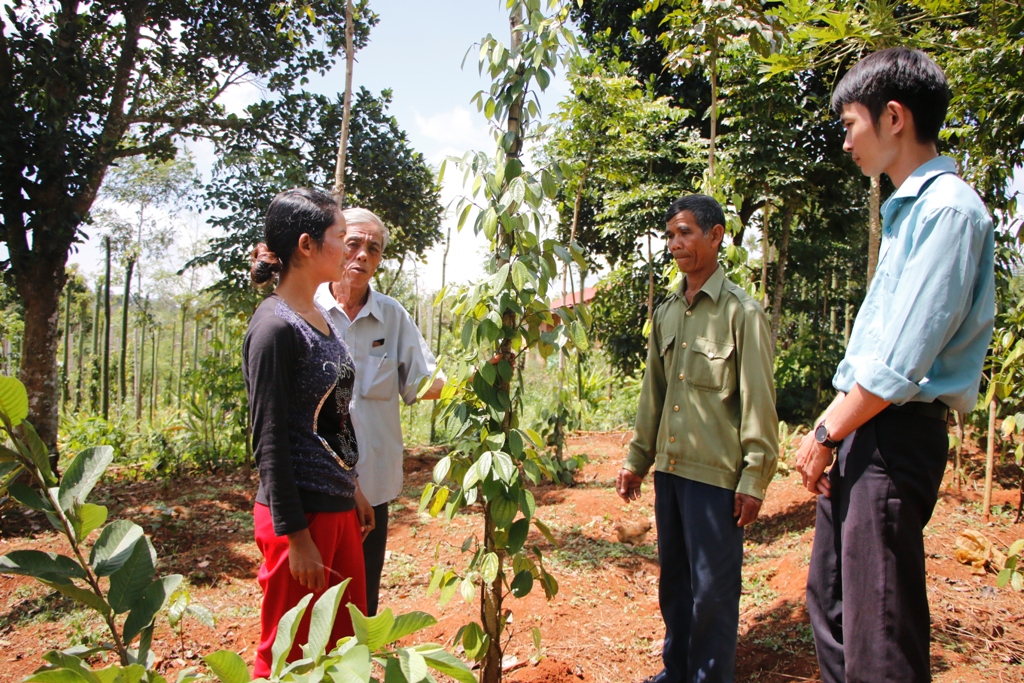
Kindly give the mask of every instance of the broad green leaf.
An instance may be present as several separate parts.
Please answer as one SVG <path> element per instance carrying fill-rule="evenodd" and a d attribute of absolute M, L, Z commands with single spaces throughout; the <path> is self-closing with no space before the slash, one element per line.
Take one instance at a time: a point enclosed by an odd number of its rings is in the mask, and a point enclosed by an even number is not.
<path fill-rule="evenodd" d="M 510 456 L 503 452 L 495 451 L 493 454 L 493 462 L 492 471 L 498 479 L 506 483 L 510 483 L 517 471 L 516 467 Z"/>
<path fill-rule="evenodd" d="M 371 651 L 365 645 L 355 644 L 342 655 L 340 660 L 326 668 L 326 675 L 335 683 L 365 683 L 370 680 L 372 665 Z"/>
<path fill-rule="evenodd" d="M 493 239 L 496 233 L 497 224 L 498 218 L 496 213 L 492 207 L 488 207 L 481 215 L 481 228 L 485 235 L 489 239 Z"/>
<path fill-rule="evenodd" d="M 511 500 L 502 494 L 491 501 L 490 506 L 491 515 L 496 526 L 503 529 L 507 529 L 512 522 L 518 510 L 518 505 L 516 501 Z"/>
<path fill-rule="evenodd" d="M 30 422 L 23 421 L 19 427 L 21 434 L 20 443 L 16 442 L 19 450 L 34 463 L 48 486 L 56 486 L 57 482 L 49 463 L 49 451 Z"/>
<path fill-rule="evenodd" d="M 453 573 L 449 576 L 446 576 L 445 580 L 443 581 L 438 600 L 439 605 L 442 607 L 451 601 L 459 587 L 459 580 Z"/>
<path fill-rule="evenodd" d="M 513 262 L 512 273 L 513 284 L 517 290 L 522 290 L 531 280 L 530 274 L 528 268 L 522 260 L 517 259 Z"/>
<path fill-rule="evenodd" d="M 29 405 L 26 388 L 17 378 L 6 376 L 0 376 L 0 409 L 7 417 L 12 427 L 18 426 L 27 416 Z"/>
<path fill-rule="evenodd" d="M 90 534 L 106 522 L 108 514 L 108 509 L 104 506 L 86 503 L 79 508 L 78 513 L 79 523 L 75 530 L 79 541 L 83 540 Z"/>
<path fill-rule="evenodd" d="M 1024 589 L 1024 575 L 1019 572 L 1014 572 L 1010 580 L 1011 586 L 1015 591 L 1020 592 Z"/>
<path fill-rule="evenodd" d="M 143 536 L 133 547 L 131 554 L 122 566 L 110 575 L 110 587 L 106 598 L 116 614 L 128 611 L 149 587 L 154 578 L 156 555 L 151 542 L 148 537 Z"/>
<path fill-rule="evenodd" d="M 508 534 L 508 541 L 506 549 L 508 554 L 513 555 L 519 552 L 522 548 L 528 536 L 530 524 L 529 519 L 518 519 L 510 526 Z"/>
<path fill-rule="evenodd" d="M 499 560 L 498 555 L 492 552 L 488 552 L 484 556 L 481 562 L 480 571 L 485 583 L 489 584 L 493 582 L 497 576 L 499 569 Z"/>
<path fill-rule="evenodd" d="M 480 482 L 480 477 L 477 465 L 479 463 L 475 463 L 469 467 L 463 479 L 462 485 L 464 490 L 469 490 L 476 486 Z"/>
<path fill-rule="evenodd" d="M 124 623 L 123 630 L 124 643 L 128 644 L 146 627 L 152 623 L 156 615 L 164 606 L 169 598 L 179 586 L 183 579 L 182 575 L 175 574 L 163 577 L 151 583 L 131 605 L 131 609 Z"/>
<path fill-rule="evenodd" d="M 471 578 L 467 577 L 460 582 L 459 590 L 463 598 L 466 603 L 473 603 L 476 593 L 476 584 Z"/>
<path fill-rule="evenodd" d="M 511 452 L 512 456 L 518 459 L 522 457 L 523 451 L 523 439 L 521 434 L 518 430 L 514 429 L 510 431 L 508 439 L 509 449 Z"/>
<path fill-rule="evenodd" d="M 73 578 L 86 579 L 86 574 L 79 564 L 70 558 L 59 554 L 34 550 L 17 550 L 0 557 L 0 573 L 5 573 L 29 576 L 42 580 L 57 583 L 69 583 Z"/>
<path fill-rule="evenodd" d="M 420 653 L 430 667 L 462 683 L 476 683 L 476 679 L 471 670 L 463 662 L 453 655 L 443 649 L 439 648 L 427 651 L 419 650 Z"/>
<path fill-rule="evenodd" d="M 497 377 L 497 370 L 490 362 L 484 362 L 479 367 L 478 371 L 480 375 L 488 385 L 493 385 Z"/>
<path fill-rule="evenodd" d="M 72 583 L 59 583 L 44 580 L 43 582 L 67 596 L 84 605 L 91 607 L 102 614 L 106 615 L 111 612 L 110 606 L 99 596 L 90 590 L 80 588 Z"/>
<path fill-rule="evenodd" d="M 526 475 L 533 484 L 539 484 L 543 478 L 543 474 L 537 464 L 531 460 L 527 460 L 522 463 Z"/>
<path fill-rule="evenodd" d="M 202 657 L 204 661 L 217 678 L 223 683 L 249 683 L 250 679 L 248 668 L 244 660 L 235 652 L 227 650 L 220 650 L 209 655 Z"/>
<path fill-rule="evenodd" d="M 49 511 L 52 507 L 47 500 L 42 497 L 37 490 L 20 482 L 13 482 L 8 488 L 8 493 L 21 504 L 34 510 Z"/>
<path fill-rule="evenodd" d="M 532 519 L 536 511 L 535 495 L 530 490 L 523 489 L 520 495 L 520 507 L 526 519 L 528 520 Z"/>
<path fill-rule="evenodd" d="M 430 508 L 429 512 L 432 517 L 437 517 L 443 510 L 448 500 L 451 491 L 446 487 L 439 487 Z"/>
<path fill-rule="evenodd" d="M 549 527 L 539 519 L 534 518 L 533 521 L 535 525 L 541 532 L 544 536 L 553 546 L 557 547 L 558 545 Z"/>
<path fill-rule="evenodd" d="M 544 588 L 546 597 L 549 601 L 557 595 L 559 586 L 557 581 L 554 576 L 542 570 L 541 575 L 541 582 Z"/>
<path fill-rule="evenodd" d="M 285 666 L 287 657 L 290 652 L 302 618 L 312 597 L 312 592 L 302 597 L 296 606 L 286 612 L 279 622 L 274 642 L 272 646 L 272 656 L 271 673 L 273 677 L 278 677 Z"/>
<path fill-rule="evenodd" d="M 589 344 L 586 331 L 583 325 L 577 320 L 571 322 L 568 327 L 570 336 L 576 348 L 585 353 L 589 348 Z"/>
<path fill-rule="evenodd" d="M 1021 551 L 1024 550 L 1024 538 L 1015 541 L 1011 544 L 1007 551 L 1007 557 L 1016 556 L 1021 557 Z"/>
<path fill-rule="evenodd" d="M 443 484 L 448 475 L 451 470 L 452 460 L 450 455 L 446 455 L 437 462 L 433 470 L 433 479 L 436 484 Z"/>
<path fill-rule="evenodd" d="M 470 622 L 464 628 L 462 634 L 462 645 L 467 656 L 474 660 L 479 661 L 487 651 L 487 647 L 489 643 L 489 638 L 483 631 L 479 624 L 475 622 Z"/>
<path fill-rule="evenodd" d="M 1014 433 L 1016 426 L 1016 419 L 1014 415 L 1008 415 L 1004 420 L 1002 424 L 1001 431 L 1004 438 L 1008 438 Z"/>
<path fill-rule="evenodd" d="M 425 679 L 428 674 L 426 662 L 422 656 L 414 650 L 407 648 L 399 648 L 398 653 L 399 664 L 402 672 L 408 683 L 419 683 Z"/>
<path fill-rule="evenodd" d="M 58 501 L 62 510 L 67 510 L 75 499 L 84 502 L 96 483 L 113 460 L 113 448 L 109 446 L 98 446 L 83 450 L 79 453 L 68 467 L 62 476 L 59 488 Z"/>
<path fill-rule="evenodd" d="M 349 603 L 348 608 L 351 615 L 356 638 L 361 644 L 365 644 L 372 651 L 376 651 L 389 643 L 388 638 L 395 621 L 392 610 L 388 607 L 373 617 L 366 617 L 353 605 Z"/>
<path fill-rule="evenodd" d="M 95 683 L 78 672 L 70 669 L 52 669 L 35 673 L 27 678 L 23 679 L 22 683 Z"/>
<path fill-rule="evenodd" d="M 427 483 L 425 486 L 420 499 L 418 510 L 421 513 L 426 510 L 432 497 L 436 487 L 431 483 Z"/>
<path fill-rule="evenodd" d="M 344 581 L 329 588 L 325 591 L 313 606 L 310 620 L 308 641 L 303 646 L 304 656 L 317 661 L 326 651 L 336 617 L 344 592 L 351 580 L 347 577 Z"/>
<path fill-rule="evenodd" d="M 433 616 L 427 613 L 419 611 L 411 612 L 399 615 L 395 618 L 390 631 L 387 637 L 387 642 L 394 642 L 406 636 L 428 627 L 435 625 L 438 621 Z"/>
<path fill-rule="evenodd" d="M 522 430 L 532 442 L 535 448 L 542 449 L 546 447 L 546 440 L 536 431 L 529 428 L 525 428 Z"/>
<path fill-rule="evenodd" d="M 209 628 L 214 628 L 216 625 L 216 620 L 213 614 L 209 609 L 202 605 L 193 603 L 187 605 L 186 612 L 194 617 L 198 621 Z"/>
<path fill-rule="evenodd" d="M 532 572 L 524 570 L 517 573 L 513 579 L 511 586 L 511 592 L 516 598 L 520 598 L 524 597 L 530 593 L 532 589 L 534 581 Z"/>
<path fill-rule="evenodd" d="M 104 528 L 92 549 L 90 556 L 90 565 L 97 576 L 109 576 L 119 569 L 130 557 L 135 545 L 144 535 L 143 528 L 127 520 L 116 520 Z"/>
<path fill-rule="evenodd" d="M 549 199 L 554 199 L 557 195 L 558 191 L 558 187 L 554 177 L 547 169 L 541 171 L 541 180 L 545 196 Z"/>

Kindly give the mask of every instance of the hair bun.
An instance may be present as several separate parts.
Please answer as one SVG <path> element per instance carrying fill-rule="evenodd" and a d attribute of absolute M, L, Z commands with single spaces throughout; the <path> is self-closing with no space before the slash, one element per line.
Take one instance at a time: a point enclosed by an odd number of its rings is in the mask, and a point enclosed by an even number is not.
<path fill-rule="evenodd" d="M 270 251 L 264 243 L 260 243 L 254 248 L 251 256 L 252 264 L 250 272 L 250 276 L 253 282 L 258 285 L 262 285 L 268 282 L 273 278 L 275 274 L 281 272 L 283 265 L 281 260 L 274 252 Z"/>

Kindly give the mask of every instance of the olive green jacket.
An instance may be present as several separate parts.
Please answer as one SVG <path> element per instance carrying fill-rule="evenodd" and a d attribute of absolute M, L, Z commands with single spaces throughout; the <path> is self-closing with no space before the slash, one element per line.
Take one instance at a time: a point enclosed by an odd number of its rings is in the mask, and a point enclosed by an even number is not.
<path fill-rule="evenodd" d="M 656 470 L 763 499 L 776 470 L 778 454 L 778 428 L 773 377 L 773 343 L 767 318 L 759 303 L 726 277 L 720 265 L 688 305 L 685 296 L 685 278 L 679 289 L 655 311 L 634 433 L 624 468 L 644 477 L 653 464 Z"/>

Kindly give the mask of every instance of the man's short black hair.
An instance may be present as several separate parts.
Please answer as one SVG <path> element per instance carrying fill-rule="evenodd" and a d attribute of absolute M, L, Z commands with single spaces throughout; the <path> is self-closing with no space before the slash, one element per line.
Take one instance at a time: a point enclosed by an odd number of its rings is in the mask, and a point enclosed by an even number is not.
<path fill-rule="evenodd" d="M 691 212 L 695 218 L 698 225 L 706 236 L 715 225 L 725 226 L 725 218 L 723 210 L 719 203 L 712 197 L 700 194 L 684 195 L 672 202 L 665 215 L 665 222 L 667 223 L 680 212 L 685 211 Z"/>
<path fill-rule="evenodd" d="M 876 126 L 889 101 L 897 101 L 911 112 L 914 122 L 917 141 L 921 143 L 938 142 L 939 132 L 944 121 L 951 95 L 946 78 L 940 67 L 922 51 L 899 46 L 870 54 L 857 63 L 843 78 L 834 91 L 831 102 L 834 112 L 840 116 L 844 105 L 861 104 L 868 109 Z"/>

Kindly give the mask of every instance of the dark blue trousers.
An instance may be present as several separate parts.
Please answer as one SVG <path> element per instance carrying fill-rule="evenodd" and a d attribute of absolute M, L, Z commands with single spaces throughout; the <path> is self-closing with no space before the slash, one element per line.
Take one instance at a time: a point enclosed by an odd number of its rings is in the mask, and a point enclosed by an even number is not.
<path fill-rule="evenodd" d="M 655 509 L 660 569 L 659 599 L 666 630 L 663 652 L 664 670 L 657 678 L 658 683 L 731 683 L 734 679 L 743 553 L 743 530 L 735 525 L 733 491 L 659 472 L 655 472 Z"/>
<path fill-rule="evenodd" d="M 366 580 L 367 604 L 367 616 L 375 616 L 378 610 L 379 600 L 379 591 L 383 567 L 385 562 L 388 527 L 388 508 L 389 504 L 386 502 L 373 507 L 375 518 L 375 527 L 363 541 L 364 561 Z"/>
<path fill-rule="evenodd" d="M 932 514 L 947 458 L 948 441 L 945 422 L 935 418 L 886 410 L 845 439 L 829 475 L 832 497 L 819 496 L 807 590 L 807 602 L 822 678 L 825 683 L 923 683 L 930 681 L 929 634 L 930 621 L 926 590 L 923 528 Z"/>

